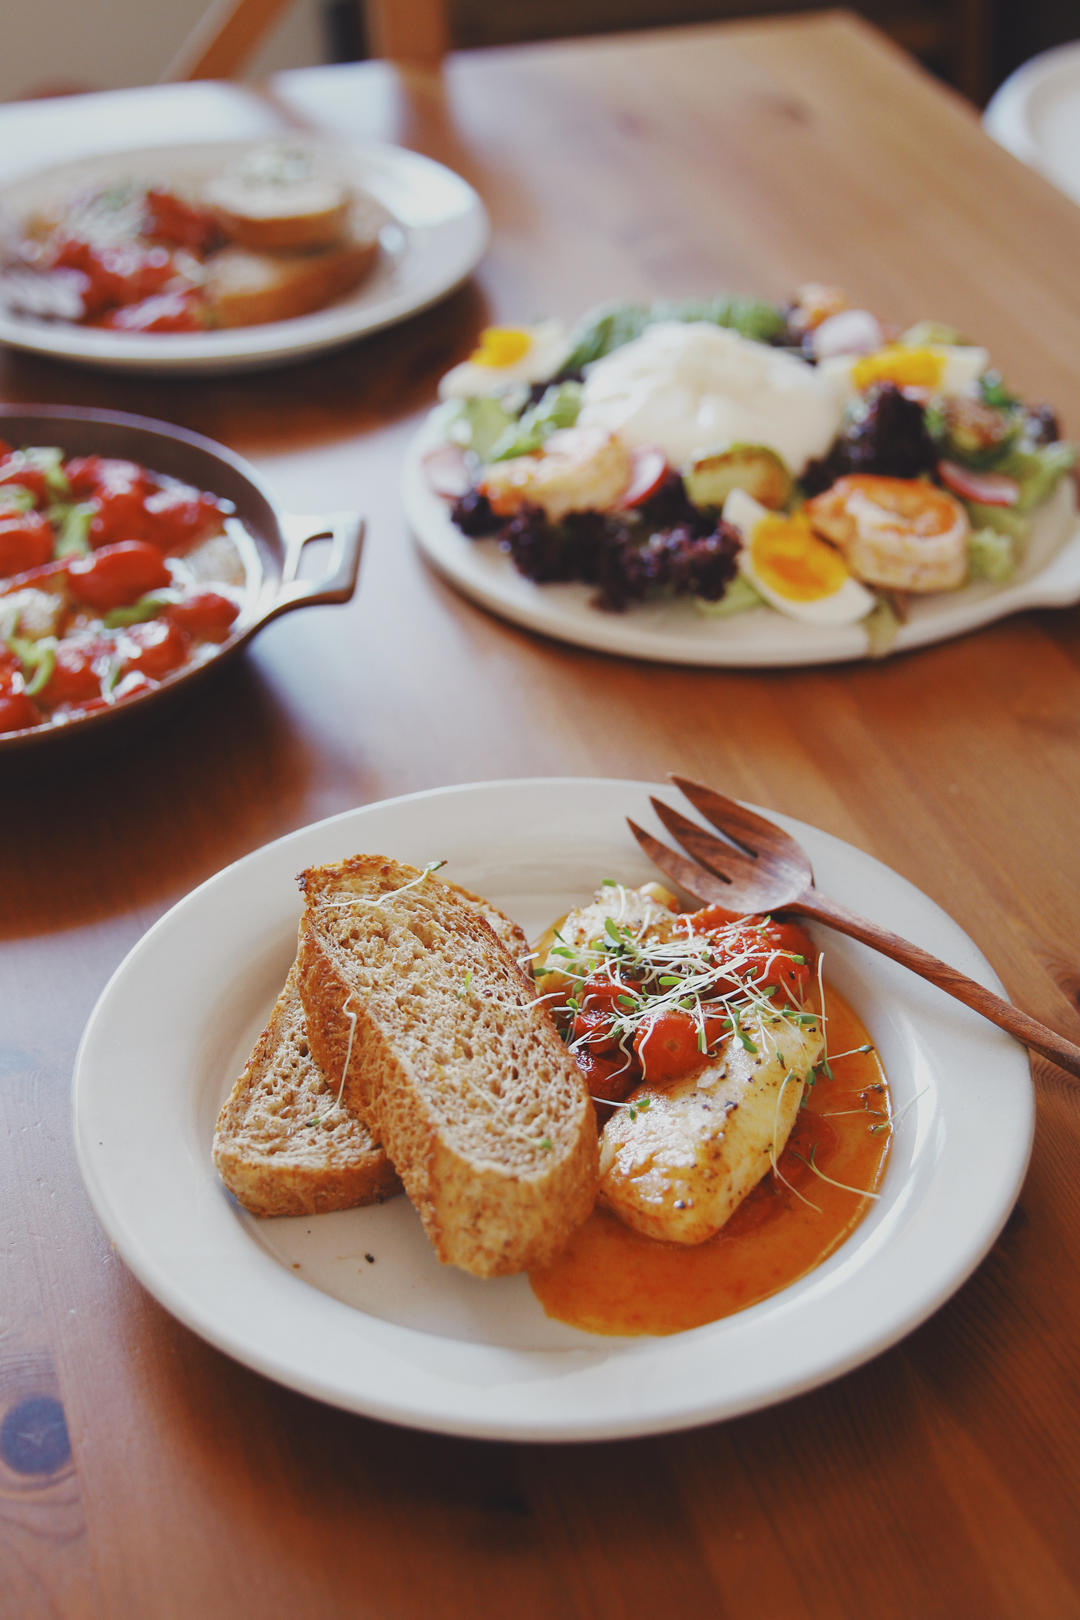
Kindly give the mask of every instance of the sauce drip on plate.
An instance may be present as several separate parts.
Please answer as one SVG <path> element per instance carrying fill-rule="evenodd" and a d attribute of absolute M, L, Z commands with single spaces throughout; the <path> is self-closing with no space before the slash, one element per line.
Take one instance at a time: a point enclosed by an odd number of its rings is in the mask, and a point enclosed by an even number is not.
<path fill-rule="evenodd" d="M 810 1090 L 778 1166 L 788 1186 L 769 1172 L 715 1237 L 696 1247 L 657 1242 L 632 1231 L 603 1210 L 596 1210 L 553 1264 L 530 1273 L 530 1283 L 548 1315 L 590 1332 L 610 1335 L 671 1334 L 717 1320 L 771 1296 L 814 1268 L 838 1247 L 868 1211 L 883 1174 L 889 1146 L 889 1097 L 878 1054 L 853 1051 L 871 1039 L 853 1011 L 837 992 L 825 986 L 830 1050 L 850 1054 L 830 1061 L 834 1079 L 821 1078 Z"/>

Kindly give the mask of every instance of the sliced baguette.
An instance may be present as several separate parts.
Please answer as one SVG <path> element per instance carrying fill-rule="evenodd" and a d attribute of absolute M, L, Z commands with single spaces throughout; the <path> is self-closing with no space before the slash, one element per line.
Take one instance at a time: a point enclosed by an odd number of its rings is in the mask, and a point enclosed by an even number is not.
<path fill-rule="evenodd" d="M 213 209 L 227 235 L 241 245 L 259 251 L 322 248 L 338 245 L 346 230 L 352 192 L 327 159 L 301 145 L 279 142 L 256 146 L 244 152 L 239 159 L 208 180 L 203 187 L 203 202 Z"/>
<path fill-rule="evenodd" d="M 314 1057 L 385 1146 L 440 1258 L 482 1277 L 511 1274 L 552 1259 L 591 1210 L 595 1198 L 598 1154 L 594 1111 L 581 1074 L 520 967 L 469 901 L 432 876 L 376 855 L 361 855 L 335 865 L 307 870 L 300 879 L 306 898 L 298 956 L 300 986 Z"/>
<path fill-rule="evenodd" d="M 298 989 L 298 965 L 295 961 L 267 1024 L 218 1117 L 211 1156 L 224 1183 L 249 1212 L 263 1216 L 303 1216 L 347 1209 L 384 1200 L 402 1189 L 389 1159 L 365 1123 L 342 1102 L 311 1054 L 305 1017 Z M 520 962 L 528 958 L 528 941 L 519 926 L 485 899 L 455 885 L 448 885 L 483 916 L 508 951 Z"/>

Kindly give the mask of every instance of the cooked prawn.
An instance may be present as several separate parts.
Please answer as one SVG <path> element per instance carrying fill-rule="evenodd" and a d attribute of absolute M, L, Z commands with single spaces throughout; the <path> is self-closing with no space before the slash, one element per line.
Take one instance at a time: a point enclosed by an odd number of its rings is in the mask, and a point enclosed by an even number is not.
<path fill-rule="evenodd" d="M 919 593 L 958 588 L 965 580 L 967 569 L 967 542 L 971 526 L 963 506 L 949 494 L 922 480 L 852 474 L 841 478 L 826 491 L 808 501 L 804 509 L 814 529 L 840 549 L 854 575 L 867 583 L 881 587 Z"/>
<path fill-rule="evenodd" d="M 527 502 L 540 507 L 554 523 L 572 511 L 609 509 L 614 506 L 630 484 L 633 464 L 630 449 L 612 433 L 598 428 L 568 428 L 554 432 L 539 452 L 489 464 L 478 486 L 499 516 L 511 515 Z"/>

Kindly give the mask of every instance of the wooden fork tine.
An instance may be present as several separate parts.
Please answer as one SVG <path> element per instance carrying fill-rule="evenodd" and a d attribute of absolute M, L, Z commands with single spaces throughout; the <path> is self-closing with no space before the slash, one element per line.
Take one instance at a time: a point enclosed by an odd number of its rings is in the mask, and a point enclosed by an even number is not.
<path fill-rule="evenodd" d="M 628 825 L 639 845 L 651 861 L 693 899 L 701 903 L 729 904 L 730 884 L 670 849 L 640 827 L 632 819 L 627 818 Z"/>
<path fill-rule="evenodd" d="M 735 801 L 701 784 L 673 774 L 671 780 L 698 811 L 715 827 L 750 856 L 756 856 L 759 852 L 762 830 L 775 837 L 780 830 L 768 826 L 757 816 Z"/>
<path fill-rule="evenodd" d="M 725 842 L 654 797 L 649 799 L 659 820 L 693 860 L 703 865 L 730 884 L 740 876 L 751 876 L 752 859 L 737 846 Z"/>

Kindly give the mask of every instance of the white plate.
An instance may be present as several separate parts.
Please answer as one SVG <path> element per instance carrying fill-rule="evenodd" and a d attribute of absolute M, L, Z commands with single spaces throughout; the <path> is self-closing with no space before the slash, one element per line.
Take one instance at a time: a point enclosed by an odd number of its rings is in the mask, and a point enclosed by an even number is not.
<path fill-rule="evenodd" d="M 647 783 L 549 779 L 463 786 L 375 804 L 306 828 L 257 851 L 199 887 L 154 926 L 115 973 L 89 1021 L 75 1065 L 74 1116 L 80 1169 L 103 1226 L 138 1279 L 182 1322 L 230 1355 L 287 1385 L 345 1408 L 415 1427 L 493 1438 L 559 1440 L 628 1436 L 689 1426 L 755 1409 L 810 1388 L 864 1361 L 922 1321 L 967 1278 L 996 1236 L 1020 1190 L 1033 1130 L 1033 1095 L 1025 1052 L 994 1027 L 882 957 L 837 936 L 823 935 L 829 977 L 863 1015 L 884 1059 L 900 1121 L 878 1204 L 840 1250 L 814 1272 L 773 1298 L 720 1322 L 667 1338 L 604 1338 L 547 1319 L 523 1277 L 484 1282 L 438 1264 L 407 1201 L 313 1218 L 259 1220 L 242 1212 L 220 1186 L 209 1158 L 215 1116 L 269 1011 L 295 951 L 298 870 L 364 849 L 422 864 L 445 856 L 448 875 L 499 903 L 532 934 L 610 875 L 634 883 L 653 875 L 624 824 L 626 813 L 650 823 Z M 933 950 L 993 989 L 1001 987 L 976 947 L 950 918 L 894 872 L 832 837 L 777 815 L 806 844 L 823 889 Z"/>
<path fill-rule="evenodd" d="M 31 319 L 0 307 L 0 343 L 91 365 L 131 371 L 208 372 L 252 369 L 306 357 L 400 321 L 445 295 L 471 272 L 486 249 L 489 226 L 484 208 L 473 188 L 453 172 L 420 154 L 380 143 L 347 146 L 320 142 L 304 136 L 296 142 L 384 205 L 393 221 L 383 231 L 381 260 L 370 277 L 351 294 L 310 315 L 264 325 L 192 334 L 134 334 Z M 84 185 L 128 178 L 197 183 L 262 142 L 235 141 L 121 150 L 23 175 L 0 188 L 0 210 L 17 220 Z"/>
<path fill-rule="evenodd" d="M 431 418 L 410 446 L 402 473 L 402 499 L 407 519 L 428 559 L 465 594 L 502 617 L 565 642 L 643 660 L 718 667 L 802 665 L 867 658 L 867 633 L 858 625 L 810 626 L 763 607 L 723 618 L 707 617 L 687 599 L 650 602 L 617 614 L 592 607 L 593 588 L 579 584 L 538 585 L 522 576 L 493 539 L 468 539 L 451 520 L 449 503 L 432 492 L 422 470 L 423 454 L 442 440 Z M 899 631 L 892 650 L 903 651 L 956 636 L 1026 608 L 1060 606 L 1080 601 L 1080 533 L 1072 478 L 1065 478 L 1036 520 L 1023 563 L 1008 585 L 974 584 L 959 591 L 910 600 L 910 619 Z"/>
<path fill-rule="evenodd" d="M 982 122 L 988 133 L 1021 160 L 1044 174 L 1071 198 L 1080 204 L 1080 42 L 1058 46 L 1032 57 L 1013 72 L 995 92 L 984 110 Z"/>

